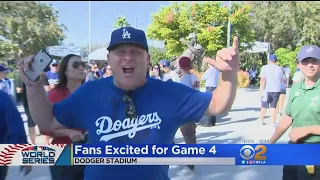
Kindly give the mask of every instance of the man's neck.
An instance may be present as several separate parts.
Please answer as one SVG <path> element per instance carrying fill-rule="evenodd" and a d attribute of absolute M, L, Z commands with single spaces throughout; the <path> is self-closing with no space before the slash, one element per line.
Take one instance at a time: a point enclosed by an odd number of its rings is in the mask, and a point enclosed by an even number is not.
<path fill-rule="evenodd" d="M 308 78 L 310 77 L 305 77 L 305 85 L 309 87 L 310 87 L 316 84 L 319 79 L 320 75 L 318 75 L 313 77 Z"/>
<path fill-rule="evenodd" d="M 132 87 L 128 87 L 120 85 L 120 83 L 117 83 L 113 77 L 113 82 L 115 86 L 123 90 L 127 91 L 131 90 L 135 90 L 143 86 L 147 83 L 147 79 L 145 76 L 145 79 L 140 83 L 139 83 L 136 85 Z"/>
<path fill-rule="evenodd" d="M 182 70 L 181 72 L 180 70 L 181 74 L 182 75 L 189 74 L 193 74 L 191 72 Z"/>
<path fill-rule="evenodd" d="M 68 81 L 67 85 L 66 85 L 70 93 L 73 93 L 80 85 L 81 87 L 82 81 L 74 80 L 73 80 L 68 80 Z"/>

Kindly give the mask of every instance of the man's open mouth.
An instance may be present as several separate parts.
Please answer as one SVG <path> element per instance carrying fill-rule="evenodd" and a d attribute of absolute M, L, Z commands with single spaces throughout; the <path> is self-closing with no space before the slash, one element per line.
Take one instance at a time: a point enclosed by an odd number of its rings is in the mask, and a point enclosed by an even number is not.
<path fill-rule="evenodd" d="M 133 67 L 129 66 L 125 66 L 124 68 L 123 66 L 123 70 L 124 74 L 128 74 L 129 75 L 133 73 L 134 69 Z"/>

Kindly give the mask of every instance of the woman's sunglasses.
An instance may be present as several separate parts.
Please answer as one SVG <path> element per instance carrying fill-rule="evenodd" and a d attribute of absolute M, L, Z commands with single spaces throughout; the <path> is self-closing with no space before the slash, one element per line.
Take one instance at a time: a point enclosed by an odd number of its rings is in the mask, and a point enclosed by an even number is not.
<path fill-rule="evenodd" d="M 72 65 L 74 66 L 72 67 L 76 69 L 79 68 L 81 66 L 84 68 L 86 68 L 86 63 L 84 62 L 78 61 L 74 61 Z"/>
<path fill-rule="evenodd" d="M 125 117 L 128 118 L 136 118 L 137 114 L 135 107 L 133 103 L 132 91 L 128 91 L 124 94 L 123 98 L 123 102 L 124 101 L 126 105 L 125 110 Z"/>

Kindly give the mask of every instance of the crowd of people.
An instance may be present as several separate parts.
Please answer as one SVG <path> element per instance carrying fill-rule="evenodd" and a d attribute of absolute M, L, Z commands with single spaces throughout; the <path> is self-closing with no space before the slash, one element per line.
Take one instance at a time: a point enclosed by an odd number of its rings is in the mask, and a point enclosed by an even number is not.
<path fill-rule="evenodd" d="M 205 81 L 206 92 L 199 92 L 200 81 L 191 71 L 193 62 L 191 58 L 186 55 L 178 58 L 178 73 L 171 68 L 170 60 L 163 60 L 158 64 L 150 65 L 149 48 L 145 34 L 142 30 L 129 27 L 113 30 L 108 50 L 108 63 L 100 69 L 98 62 L 92 60 L 90 68 L 78 55 L 70 54 L 63 58 L 61 62 L 53 61 L 50 66 L 50 70 L 42 74 L 38 80 L 34 82 L 30 81 L 22 71 L 29 69 L 34 55 L 22 59 L 17 63 L 21 80 L 18 84 L 16 91 L 23 95 L 23 104 L 28 120 L 30 138 L 32 143 L 36 143 L 35 125 L 39 127 L 41 134 L 45 135 L 49 143 L 57 143 L 68 144 L 74 142 L 88 143 L 129 144 L 173 144 L 176 131 L 180 129 L 186 143 L 196 144 L 196 124 L 213 127 L 216 123 L 216 116 L 228 112 L 231 108 L 236 96 L 237 86 L 237 74 L 239 65 L 238 38 L 234 38 L 232 47 L 222 49 L 218 51 L 215 59 L 204 57 L 203 62 L 208 64 L 208 68 L 200 79 Z M 283 101 L 290 75 L 287 71 L 276 64 L 278 58 L 271 53 L 268 57 L 268 64 L 262 67 L 260 74 L 261 110 L 260 118 L 263 124 L 266 111 L 269 107 L 272 112 L 272 121 L 276 126 L 276 130 L 270 142 L 275 143 L 292 124 L 293 129 L 290 134 L 291 143 L 320 143 L 320 88 L 319 84 L 320 68 L 320 48 L 316 46 L 303 46 L 297 56 L 297 65 L 300 70 L 300 81 L 296 80 L 290 92 L 288 104 L 280 124 L 276 124 L 276 110 L 279 99 Z M 75 179 L 105 179 L 105 174 L 110 179 L 123 180 L 132 178 L 132 173 L 137 179 L 146 180 L 165 180 L 170 179 L 168 175 L 168 166 L 86 166 L 59 167 L 51 166 L 51 172 L 53 180 Z M 8 80 L 4 77 L 10 70 L 4 65 L 0 65 L 0 118 L 1 128 L 0 143 L 28 143 L 21 117 L 8 92 Z M 310 180 L 315 177 L 320 178 L 320 168 L 316 166 L 313 173 L 302 171 L 305 166 L 284 166 L 283 173 L 283 180 Z M 150 115 L 151 121 L 140 121 L 139 128 L 133 138 L 126 133 L 128 129 L 125 125 L 115 128 L 115 121 L 130 123 Z M 0 178 L 5 179 L 7 168 L 0 168 Z M 145 128 L 155 121 L 159 122 L 158 128 Z M 187 165 L 186 170 L 190 172 L 194 171 L 194 165 Z M 30 172 L 30 167 L 24 167 L 26 173 Z M 279 102 L 279 113 L 283 105 Z"/>

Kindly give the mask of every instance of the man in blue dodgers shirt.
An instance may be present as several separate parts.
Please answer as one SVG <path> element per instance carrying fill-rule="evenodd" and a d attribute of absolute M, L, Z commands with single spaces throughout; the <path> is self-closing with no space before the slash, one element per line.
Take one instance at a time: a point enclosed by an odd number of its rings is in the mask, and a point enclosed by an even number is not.
<path fill-rule="evenodd" d="M 166 82 L 145 77 L 150 59 L 146 37 L 144 31 L 129 27 L 117 29 L 112 32 L 108 55 L 109 63 L 113 70 L 113 77 L 103 79 L 86 83 L 63 101 L 54 105 L 50 104 L 41 85 L 44 78 L 43 74 L 39 81 L 32 82 L 23 74 L 23 69 L 28 69 L 33 56 L 26 58 L 18 62 L 20 74 L 27 86 L 30 111 L 34 120 L 42 131 L 51 132 L 63 128 L 75 128 L 86 129 L 89 133 L 89 143 L 94 144 L 104 143 L 111 144 L 170 144 L 178 128 L 189 121 L 198 120 L 205 114 L 211 116 L 220 114 L 229 111 L 234 101 L 237 87 L 237 70 L 239 65 L 238 40 L 236 36 L 232 47 L 223 49 L 217 52 L 216 60 L 205 57 L 204 61 L 211 64 L 221 71 L 221 81 L 213 94 L 199 92 L 181 84 L 170 81 Z M 132 178 L 142 180 L 168 180 L 168 166 L 86 166 L 85 180 L 127 180 Z M 135 118 L 126 118 L 126 104 L 123 97 L 132 89 L 133 102 L 139 123 L 137 123 Z"/>
<path fill-rule="evenodd" d="M 26 144 L 28 143 L 27 138 L 24 127 L 22 118 L 13 101 L 11 97 L 6 93 L 2 91 L 0 91 L 0 144 Z M 5 180 L 7 173 L 8 168 L 5 166 L 0 166 L 0 180 Z M 26 175 L 31 171 L 31 167 L 22 167 L 24 170 L 25 175 Z"/>

